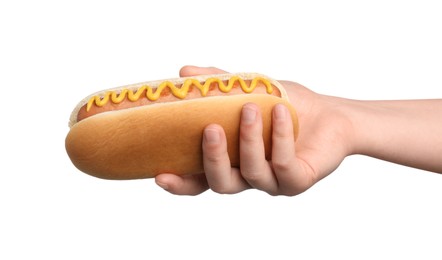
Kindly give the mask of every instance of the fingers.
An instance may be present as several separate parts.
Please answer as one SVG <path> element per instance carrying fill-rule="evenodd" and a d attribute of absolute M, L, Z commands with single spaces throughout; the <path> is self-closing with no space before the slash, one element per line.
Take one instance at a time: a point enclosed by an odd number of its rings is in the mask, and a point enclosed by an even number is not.
<path fill-rule="evenodd" d="M 181 68 L 179 72 L 180 77 L 185 77 L 201 75 L 214 74 L 222 74 L 227 72 L 225 71 L 217 68 L 211 67 L 205 67 L 189 66 L 185 66 Z"/>
<path fill-rule="evenodd" d="M 241 176 L 239 170 L 231 167 L 230 160 L 227 151 L 227 143 L 224 131 L 219 125 L 209 125 L 204 130 L 202 147 L 203 149 L 203 159 L 204 169 L 209 187 L 214 191 L 219 193 L 228 194 L 237 193 L 249 188 L 249 186 L 245 180 Z"/>
<path fill-rule="evenodd" d="M 295 157 L 295 144 L 292 120 L 289 112 L 285 106 L 281 104 L 277 104 L 273 110 L 272 123 L 273 127 L 272 138 L 272 157 L 271 164 L 279 184 L 279 193 L 287 195 L 295 195 L 304 191 L 312 185 L 306 173 L 305 168 L 302 167 L 303 163 L 301 159 Z"/>
<path fill-rule="evenodd" d="M 257 105 L 253 104 L 246 104 L 243 108 L 241 117 L 240 134 L 240 160 L 241 174 L 246 181 L 253 187 L 267 192 L 272 194 L 276 192 L 278 187 L 276 179 L 265 157 L 265 153 L 264 144 L 262 136 L 263 126 L 261 113 Z"/>
<path fill-rule="evenodd" d="M 296 157 L 295 143 L 291 116 L 285 105 L 276 105 L 273 111 L 272 120 L 272 158 L 269 163 L 265 157 L 265 151 L 262 136 L 262 120 L 260 109 L 254 104 L 246 104 L 242 109 L 240 128 L 240 169 L 231 167 L 229 156 L 227 150 L 227 143 L 224 131 L 219 125 L 210 125 L 205 128 L 202 142 L 204 170 L 205 174 L 189 176 L 177 176 L 169 174 L 161 174 L 156 177 L 157 184 L 173 194 L 197 195 L 209 188 L 218 193 L 227 194 L 238 193 L 252 187 L 266 192 L 272 195 L 286 195 L 293 196 L 306 190 L 315 183 L 314 172 L 303 159 Z"/>
<path fill-rule="evenodd" d="M 156 177 L 156 182 L 159 186 L 173 194 L 182 195 L 196 195 L 204 191 L 209 188 L 218 193 L 228 194 L 237 193 L 249 188 L 249 185 L 242 178 L 238 170 L 231 167 L 230 160 L 227 151 L 227 143 L 224 131 L 219 125 L 210 125 L 205 128 L 203 135 L 202 147 L 203 151 L 203 160 L 205 175 L 179 176 L 168 174 L 161 174 Z"/>

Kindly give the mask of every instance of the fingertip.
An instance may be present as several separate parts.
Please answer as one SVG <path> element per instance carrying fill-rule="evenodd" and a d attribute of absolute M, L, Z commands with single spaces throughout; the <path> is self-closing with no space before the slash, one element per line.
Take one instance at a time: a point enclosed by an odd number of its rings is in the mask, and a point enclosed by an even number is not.
<path fill-rule="evenodd" d="M 208 189 L 208 185 L 204 174 L 191 175 L 187 175 L 181 176 L 173 174 L 160 174 L 155 177 L 156 184 L 168 192 L 172 194 L 179 195 L 197 195 L 207 190 Z"/>
<path fill-rule="evenodd" d="M 256 104 L 252 103 L 248 103 L 243 106 L 241 114 L 241 123 L 243 126 L 247 126 L 252 125 L 260 119 L 260 112 L 259 108 Z"/>
<path fill-rule="evenodd" d="M 186 65 L 182 67 L 179 72 L 180 77 L 185 77 L 201 75 L 214 74 L 220 74 L 227 73 L 226 71 L 219 69 L 215 67 L 201 67 L 190 65 Z"/>
<path fill-rule="evenodd" d="M 281 104 L 276 104 L 273 110 L 273 116 L 276 121 L 285 121 L 287 118 L 288 111 L 285 105 Z"/>
<path fill-rule="evenodd" d="M 273 110 L 272 116 L 273 128 L 273 136 L 276 137 L 290 137 L 290 138 L 294 135 L 293 130 L 292 117 L 291 119 L 290 113 L 288 109 L 285 105 L 281 104 L 276 104 Z"/>
<path fill-rule="evenodd" d="M 182 67 L 179 71 L 179 75 L 180 77 L 184 77 L 192 75 L 194 72 L 194 71 L 198 69 L 198 67 L 190 65 L 186 65 Z"/>
<path fill-rule="evenodd" d="M 211 145 L 215 145 L 220 143 L 221 141 L 221 132 L 218 126 L 216 125 L 209 125 L 204 129 L 203 138 L 205 144 Z"/>
<path fill-rule="evenodd" d="M 204 129 L 203 136 L 203 145 L 208 145 L 210 146 L 222 144 L 224 135 L 224 131 L 222 127 L 216 124 L 210 124 Z"/>
<path fill-rule="evenodd" d="M 174 180 L 173 179 L 174 176 L 170 174 L 160 174 L 155 177 L 155 183 L 166 191 L 170 189 L 171 185 L 173 185 Z"/>

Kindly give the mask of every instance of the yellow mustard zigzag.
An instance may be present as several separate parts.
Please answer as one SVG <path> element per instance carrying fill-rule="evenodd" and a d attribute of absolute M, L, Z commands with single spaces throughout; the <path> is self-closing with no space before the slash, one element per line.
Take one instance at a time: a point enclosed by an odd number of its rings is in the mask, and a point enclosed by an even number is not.
<path fill-rule="evenodd" d="M 158 99 L 165 88 L 169 88 L 174 96 L 181 99 L 185 98 L 188 92 L 189 88 L 193 85 L 199 89 L 202 96 L 206 96 L 212 83 L 217 83 L 218 87 L 222 92 L 227 93 L 231 90 L 234 84 L 238 82 L 245 93 L 251 93 L 256 87 L 259 82 L 265 85 L 267 93 L 271 94 L 273 91 L 272 85 L 268 79 L 261 77 L 257 77 L 253 78 L 249 87 L 243 79 L 238 76 L 233 76 L 228 81 L 227 85 L 220 79 L 215 77 L 209 78 L 202 85 L 198 80 L 191 78 L 185 80 L 181 87 L 177 87 L 174 83 L 167 81 L 162 82 L 156 89 L 155 93 L 153 88 L 147 85 L 142 86 L 137 89 L 135 93 L 129 89 L 122 89 L 119 94 L 115 91 L 109 91 L 105 93 L 104 98 L 97 95 L 90 98 L 87 104 L 86 110 L 89 111 L 93 104 L 99 107 L 104 106 L 110 99 L 113 103 L 117 104 L 123 101 L 126 97 L 131 101 L 136 101 L 140 98 L 144 91 L 146 91 L 146 96 L 149 100 L 154 101 Z"/>

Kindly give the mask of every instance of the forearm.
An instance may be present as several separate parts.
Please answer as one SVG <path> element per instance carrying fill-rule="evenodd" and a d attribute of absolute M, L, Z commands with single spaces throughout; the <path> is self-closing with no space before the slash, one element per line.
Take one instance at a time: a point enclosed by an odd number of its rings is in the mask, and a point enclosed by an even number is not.
<path fill-rule="evenodd" d="M 426 170 L 442 173 L 442 100 L 415 100 L 393 101 L 352 101 L 346 100 L 348 111 L 353 128 L 353 147 L 353 153 L 366 155 L 380 159 Z"/>

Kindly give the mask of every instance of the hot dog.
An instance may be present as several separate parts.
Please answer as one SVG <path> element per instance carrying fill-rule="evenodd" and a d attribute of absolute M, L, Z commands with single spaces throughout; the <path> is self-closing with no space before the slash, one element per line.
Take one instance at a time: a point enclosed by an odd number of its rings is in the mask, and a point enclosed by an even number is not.
<path fill-rule="evenodd" d="M 260 74 L 250 73 L 241 73 L 237 74 L 223 74 L 189 77 L 140 83 L 102 91 L 92 94 L 81 101 L 72 112 L 69 123 L 70 128 L 65 141 L 66 150 L 72 162 L 79 170 L 96 177 L 107 179 L 131 179 L 150 178 L 162 173 L 187 174 L 203 173 L 202 152 L 202 132 L 206 126 L 213 123 L 221 125 L 225 130 L 231 164 L 235 167 L 239 167 L 239 128 L 241 109 L 247 103 L 252 102 L 260 107 L 263 118 L 263 138 L 265 146 L 266 158 L 271 159 L 271 112 L 274 106 L 279 103 L 286 105 L 291 113 L 296 138 L 298 131 L 298 124 L 296 112 L 289 102 L 286 92 L 279 82 Z"/>

